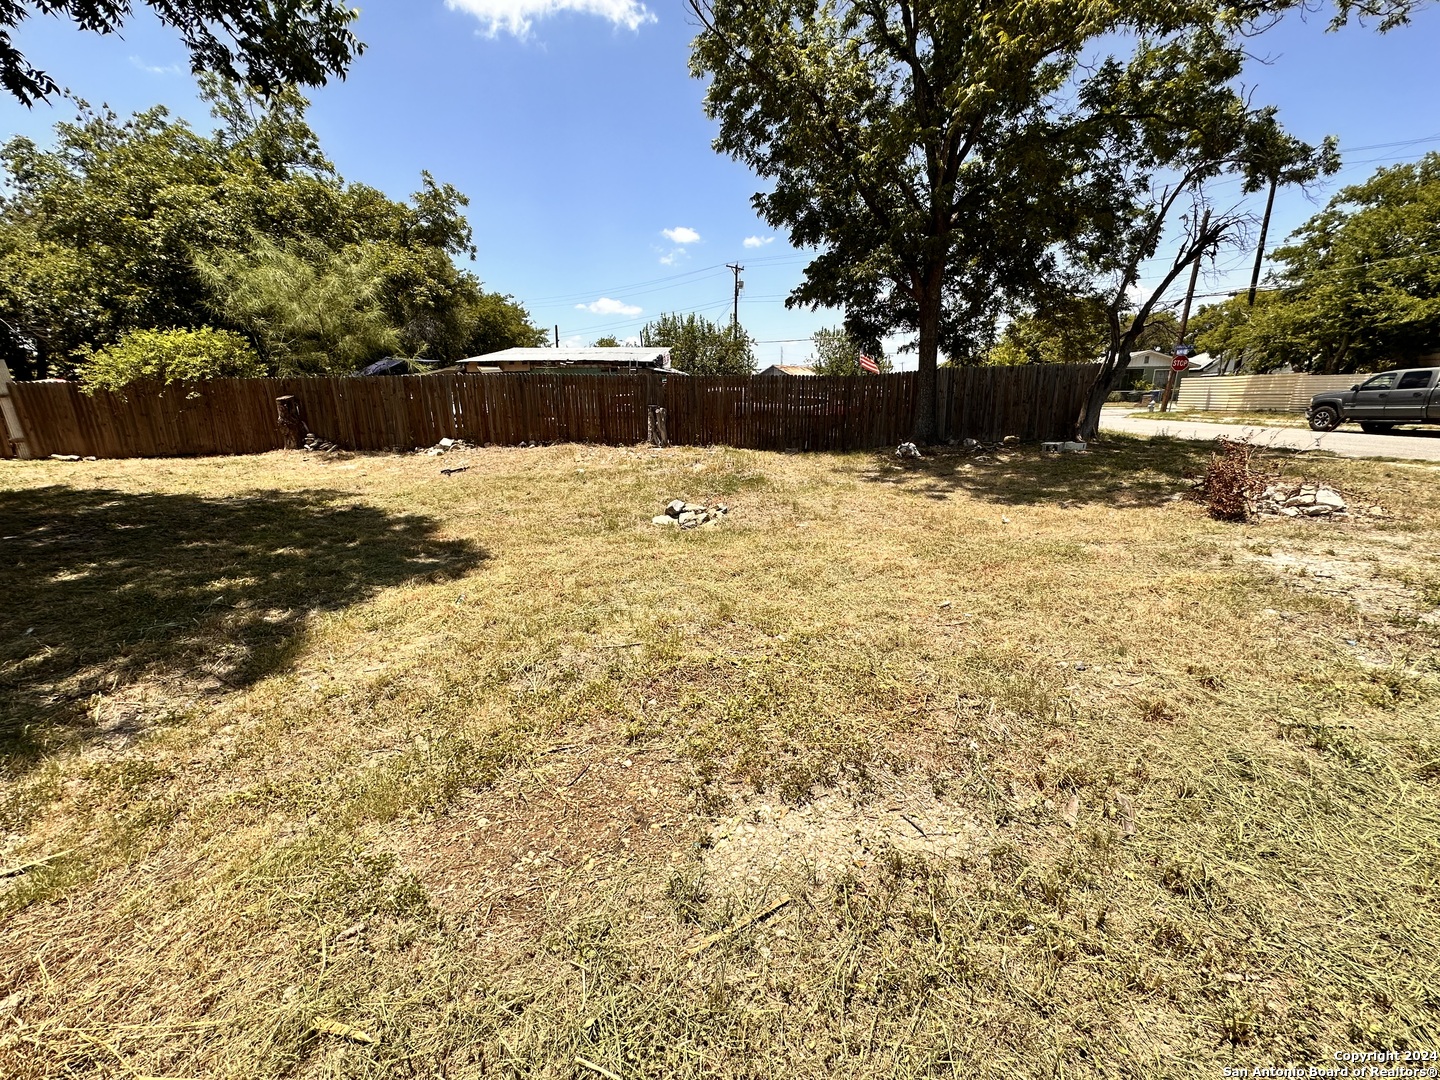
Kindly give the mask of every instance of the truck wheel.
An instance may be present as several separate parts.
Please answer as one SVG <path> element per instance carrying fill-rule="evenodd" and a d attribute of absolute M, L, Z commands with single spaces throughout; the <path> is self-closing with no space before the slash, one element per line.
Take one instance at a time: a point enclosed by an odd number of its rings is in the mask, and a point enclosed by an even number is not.
<path fill-rule="evenodd" d="M 1322 405 L 1314 408 L 1311 412 L 1309 419 L 1309 425 L 1312 430 L 1326 432 L 1333 430 L 1341 423 L 1338 412 L 1334 407 L 1327 405 Z"/>
<path fill-rule="evenodd" d="M 1361 422 L 1360 426 L 1363 432 L 1374 434 L 1386 434 L 1390 432 L 1395 425 L 1383 422 Z"/>

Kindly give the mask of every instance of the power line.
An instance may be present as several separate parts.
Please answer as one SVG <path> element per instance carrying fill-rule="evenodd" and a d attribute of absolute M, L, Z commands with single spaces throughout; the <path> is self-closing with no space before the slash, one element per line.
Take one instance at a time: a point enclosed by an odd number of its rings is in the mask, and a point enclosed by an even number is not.
<path fill-rule="evenodd" d="M 627 285 L 598 289 L 589 289 L 574 293 L 528 298 L 528 302 L 536 304 L 547 303 L 557 303 L 580 299 L 599 293 L 619 293 L 654 285 L 664 282 L 678 282 L 683 279 L 723 269 L 722 263 L 678 274 L 674 274 Z"/>

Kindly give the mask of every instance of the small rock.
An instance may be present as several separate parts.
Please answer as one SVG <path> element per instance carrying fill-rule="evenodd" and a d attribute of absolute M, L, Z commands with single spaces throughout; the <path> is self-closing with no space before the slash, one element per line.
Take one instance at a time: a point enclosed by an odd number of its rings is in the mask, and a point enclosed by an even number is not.
<path fill-rule="evenodd" d="M 687 505 L 681 500 L 675 500 L 666 505 L 665 511 L 671 518 L 678 518 L 685 509 Z"/>
<path fill-rule="evenodd" d="M 1342 510 L 1346 508 L 1345 500 L 1339 493 L 1329 488 L 1322 488 L 1315 494 L 1315 505 L 1328 506 L 1335 510 Z"/>
<path fill-rule="evenodd" d="M 967 438 L 962 441 L 961 445 L 963 449 L 970 450 L 978 449 L 980 445 L 978 441 L 972 438 Z"/>
<path fill-rule="evenodd" d="M 1302 513 L 1306 516 L 1316 517 L 1319 516 L 1328 516 L 1334 513 L 1334 508 L 1331 506 L 1317 503 L 1303 508 Z"/>
<path fill-rule="evenodd" d="M 1011 447 L 1019 445 L 1020 441 L 1019 437 L 1012 435 L 1008 435 L 1003 438 L 1002 443 L 1004 446 Z"/>
<path fill-rule="evenodd" d="M 657 525 L 665 525 L 672 526 L 678 523 L 676 519 L 666 515 L 662 515 L 652 518 L 652 524 Z"/>
<path fill-rule="evenodd" d="M 908 442 L 898 445 L 896 452 L 896 456 L 903 459 L 917 459 L 922 456 L 917 446 L 912 442 Z"/>
<path fill-rule="evenodd" d="M 1077 824 L 1080 808 L 1080 799 L 1078 794 L 1072 794 L 1066 805 L 1060 813 L 1060 817 L 1063 823 L 1072 828 Z"/>

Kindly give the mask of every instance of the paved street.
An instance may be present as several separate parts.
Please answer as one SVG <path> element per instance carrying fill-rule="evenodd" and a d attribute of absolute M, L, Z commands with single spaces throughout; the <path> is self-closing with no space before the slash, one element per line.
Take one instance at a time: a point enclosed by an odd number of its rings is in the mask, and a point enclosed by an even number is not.
<path fill-rule="evenodd" d="M 1304 428 L 1259 427 L 1248 425 L 1133 418 L 1124 414 L 1129 410 L 1107 409 L 1102 415 L 1101 430 L 1145 436 L 1168 435 L 1175 438 L 1210 441 L 1222 436 L 1234 439 L 1244 437 L 1257 444 L 1296 449 L 1321 449 L 1344 457 L 1383 457 L 1435 461 L 1440 461 L 1440 428 L 1407 429 L 1403 435 L 1370 435 L 1348 425 L 1330 433 L 1317 433 Z"/>

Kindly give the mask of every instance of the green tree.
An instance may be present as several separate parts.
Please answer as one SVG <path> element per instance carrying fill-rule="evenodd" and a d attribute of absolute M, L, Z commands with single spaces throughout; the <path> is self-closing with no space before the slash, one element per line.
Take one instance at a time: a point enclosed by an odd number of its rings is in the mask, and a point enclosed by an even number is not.
<path fill-rule="evenodd" d="M 606 335 L 598 339 L 593 343 L 593 347 L 602 348 L 612 348 L 621 346 L 619 341 L 614 335 Z"/>
<path fill-rule="evenodd" d="M 374 188 L 341 180 L 305 120 L 306 100 L 289 88 L 267 99 L 216 78 L 201 81 L 220 127 L 204 136 L 157 108 L 126 119 L 82 106 L 76 122 L 57 124 L 55 146 L 46 150 L 21 137 L 0 146 L 0 161 L 10 188 L 0 206 L 0 350 L 17 375 L 68 374 L 95 350 L 139 329 L 199 328 L 217 322 L 252 339 L 269 362 L 289 364 L 277 340 L 312 340 L 313 329 L 279 332 L 274 320 L 286 309 L 295 315 L 327 291 L 342 301 L 330 317 L 358 320 L 339 337 L 352 345 L 450 361 L 483 351 L 536 342 L 539 333 L 513 299 L 484 291 L 477 277 L 456 267 L 454 258 L 475 253 L 463 194 L 425 173 L 409 203 L 390 199 Z M 278 286 L 259 308 L 253 303 L 263 269 L 282 257 L 302 261 L 304 287 L 287 300 Z M 322 366 L 331 371 L 359 352 L 349 346 Z"/>
<path fill-rule="evenodd" d="M 1430 153 L 1418 162 L 1381 168 L 1367 182 L 1345 188 L 1275 252 L 1277 293 L 1248 327 L 1248 347 L 1267 368 L 1287 363 L 1300 370 L 1337 374 L 1407 364 L 1440 349 L 1440 159 L 1440 153 Z"/>
<path fill-rule="evenodd" d="M 1068 70 L 1055 57 L 1077 58 L 1089 39 L 1120 23 L 1067 0 L 961 0 L 943 5 L 917 0 L 885 4 L 844 0 L 689 0 L 702 28 L 692 48 L 691 72 L 710 81 L 704 107 L 720 123 L 715 148 L 747 164 L 772 186 L 752 199 L 759 215 L 798 246 L 820 249 L 786 304 L 843 308 L 851 333 L 873 340 L 898 330 L 917 334 L 918 382 L 915 437 L 928 442 L 935 433 L 935 379 L 941 345 L 955 357 L 983 356 L 1005 302 L 1055 270 L 1050 243 L 1069 203 L 1070 166 L 1046 144 L 1045 104 L 1061 89 Z"/>
<path fill-rule="evenodd" d="M 190 54 L 193 73 L 213 72 L 271 93 L 289 84 L 322 85 L 332 76 L 344 76 L 352 61 L 365 50 L 350 28 L 360 13 L 342 0 L 286 0 L 282 4 L 261 0 L 144 0 L 146 6 L 164 25 L 179 32 Z M 35 68 L 13 43 L 11 31 L 34 12 L 71 20 L 77 28 L 104 34 L 119 33 L 133 13 L 133 0 L 10 0 L 0 5 L 0 85 L 27 106 L 56 94 L 58 87 L 51 75 Z"/>
<path fill-rule="evenodd" d="M 815 354 L 812 365 L 817 374 L 847 376 L 866 374 L 859 361 L 862 354 L 866 355 L 876 362 L 882 373 L 889 373 L 892 369 L 891 363 L 885 356 L 878 342 L 867 344 L 860 342 L 843 328 L 823 328 L 812 335 Z"/>
<path fill-rule="evenodd" d="M 997 365 L 1013 365 L 1043 363 L 1092 363 L 1103 354 L 1107 341 L 1104 299 L 1094 296 L 1059 297 L 1049 307 L 1015 317 L 1006 327 L 998 342 L 989 351 L 986 362 Z"/>
<path fill-rule="evenodd" d="M 693 375 L 745 375 L 755 372 L 755 360 L 752 340 L 743 329 L 721 325 L 696 314 L 683 315 L 665 314 L 645 325 L 639 334 L 642 347 L 670 347 L 672 366 Z"/>
<path fill-rule="evenodd" d="M 95 352 L 83 366 L 85 390 L 106 389 L 117 390 L 136 382 L 150 380 L 162 382 L 193 381 L 224 377 L 258 377 L 267 373 L 259 357 L 246 339 L 237 334 L 207 327 L 193 330 L 137 331 L 125 335 L 119 343 Z"/>
<path fill-rule="evenodd" d="M 1273 289 L 1258 289 L 1254 304 L 1250 304 L 1246 292 L 1220 302 L 1204 305 L 1192 317 L 1189 329 L 1197 349 L 1220 357 L 1239 368 L 1251 373 L 1272 370 L 1289 361 L 1281 354 L 1290 352 L 1289 342 L 1283 343 L 1285 347 L 1273 352 L 1266 349 L 1255 333 L 1266 320 L 1272 306 L 1282 301 L 1280 293 Z"/>
<path fill-rule="evenodd" d="M 377 253 L 353 246 L 335 254 L 322 249 L 309 257 L 264 241 L 247 251 L 220 255 L 199 264 L 202 275 L 216 297 L 215 309 L 229 324 L 248 328 L 270 369 L 280 375 L 342 374 L 354 371 L 372 360 L 399 351 L 401 336 L 385 315 L 379 293 L 383 278 L 375 262 Z"/>

